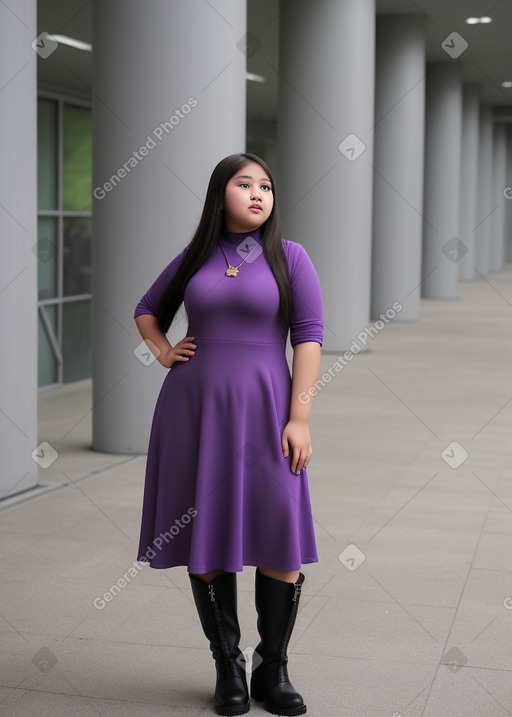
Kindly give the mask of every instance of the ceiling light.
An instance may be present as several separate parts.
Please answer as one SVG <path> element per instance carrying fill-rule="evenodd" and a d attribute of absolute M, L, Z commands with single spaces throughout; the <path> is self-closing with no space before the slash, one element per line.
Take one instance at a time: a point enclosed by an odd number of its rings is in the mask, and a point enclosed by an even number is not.
<path fill-rule="evenodd" d="M 80 41 L 70 37 L 63 35 L 59 35 L 55 34 L 51 36 L 57 43 L 69 46 L 78 49 L 91 52 L 93 48 L 91 44 L 86 42 Z"/>
<path fill-rule="evenodd" d="M 246 72 L 246 80 L 251 81 L 263 83 L 266 82 L 266 78 L 260 75 L 248 72 Z"/>
<path fill-rule="evenodd" d="M 511 88 L 512 86 L 512 81 L 503 81 L 501 84 L 502 87 L 507 88 Z"/>
<path fill-rule="evenodd" d="M 487 24 L 492 22 L 492 18 L 488 16 L 483 16 L 481 17 L 470 17 L 466 18 L 465 22 L 468 24 L 472 25 L 477 24 Z"/>

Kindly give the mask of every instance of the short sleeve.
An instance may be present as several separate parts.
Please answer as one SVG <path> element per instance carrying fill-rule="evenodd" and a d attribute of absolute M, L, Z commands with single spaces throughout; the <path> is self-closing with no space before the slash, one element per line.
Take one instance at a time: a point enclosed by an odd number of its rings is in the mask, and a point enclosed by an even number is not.
<path fill-rule="evenodd" d="M 134 318 L 140 315 L 147 314 L 156 315 L 156 310 L 159 302 L 169 283 L 176 273 L 184 257 L 187 247 L 180 254 L 173 259 L 169 265 L 165 268 L 152 285 L 139 301 L 135 309 Z"/>
<path fill-rule="evenodd" d="M 290 340 L 293 348 L 296 344 L 313 341 L 323 345 L 323 307 L 320 281 L 312 261 L 302 245 L 288 240 L 283 240 L 283 246 L 287 255 L 290 275 L 293 308 L 290 329 Z"/>

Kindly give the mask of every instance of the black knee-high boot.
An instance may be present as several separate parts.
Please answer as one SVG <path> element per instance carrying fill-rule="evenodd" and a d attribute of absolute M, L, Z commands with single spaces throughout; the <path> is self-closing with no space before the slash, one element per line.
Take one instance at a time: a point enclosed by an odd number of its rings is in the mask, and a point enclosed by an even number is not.
<path fill-rule="evenodd" d="M 217 677 L 215 692 L 216 712 L 221 715 L 232 716 L 245 714 L 249 710 L 250 702 L 247 686 L 244 658 L 239 648 L 240 630 L 237 614 L 237 596 L 236 573 L 225 573 L 208 583 L 193 575 L 189 574 L 194 598 L 203 630 L 210 643 L 210 648 L 216 663 Z"/>
<path fill-rule="evenodd" d="M 257 569 L 256 574 L 256 606 L 258 614 L 258 629 L 261 640 L 255 651 L 263 661 L 252 672 L 251 695 L 255 700 L 264 701 L 267 711 L 273 714 L 287 716 L 303 715 L 307 710 L 301 695 L 295 691 L 289 680 L 287 669 L 287 649 L 297 615 L 300 595 L 305 576 L 301 573 L 295 584 L 279 581 L 263 575 Z"/>

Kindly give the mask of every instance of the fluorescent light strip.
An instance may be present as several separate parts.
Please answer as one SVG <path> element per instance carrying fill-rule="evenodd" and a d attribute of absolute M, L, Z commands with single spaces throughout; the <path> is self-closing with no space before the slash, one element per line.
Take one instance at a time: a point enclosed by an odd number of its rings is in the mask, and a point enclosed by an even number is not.
<path fill-rule="evenodd" d="M 55 34 L 53 35 L 50 34 L 50 37 L 54 39 L 57 43 L 61 44 L 81 50 L 91 52 L 93 48 L 92 44 L 85 42 L 77 40 L 68 36 Z"/>
<path fill-rule="evenodd" d="M 248 72 L 245 73 L 246 80 L 251 81 L 263 83 L 266 82 L 266 78 L 260 75 Z"/>
<path fill-rule="evenodd" d="M 64 35 L 48 33 L 49 37 L 56 41 L 58 43 L 81 50 L 91 52 L 93 48 L 92 44 L 77 40 L 73 38 Z M 266 83 L 266 78 L 258 74 L 246 72 L 246 80 L 262 83 Z"/>

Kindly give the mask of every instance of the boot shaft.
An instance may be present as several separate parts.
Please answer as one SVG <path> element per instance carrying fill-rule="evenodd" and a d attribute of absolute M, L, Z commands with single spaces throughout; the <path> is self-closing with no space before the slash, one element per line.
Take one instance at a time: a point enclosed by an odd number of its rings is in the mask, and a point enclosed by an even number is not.
<path fill-rule="evenodd" d="M 189 575 L 194 599 L 198 612 L 203 630 L 210 643 L 210 647 L 215 659 L 237 657 L 240 653 L 238 646 L 240 639 L 240 628 L 237 613 L 237 588 L 236 573 L 225 573 L 208 583 L 193 575 Z"/>
<path fill-rule="evenodd" d="M 258 651 L 266 662 L 271 659 L 278 660 L 286 664 L 288 646 L 297 616 L 302 587 L 305 577 L 301 572 L 296 583 L 288 583 L 270 578 L 257 571 L 256 576 L 256 608 L 258 615 L 257 625 L 261 640 Z"/>

